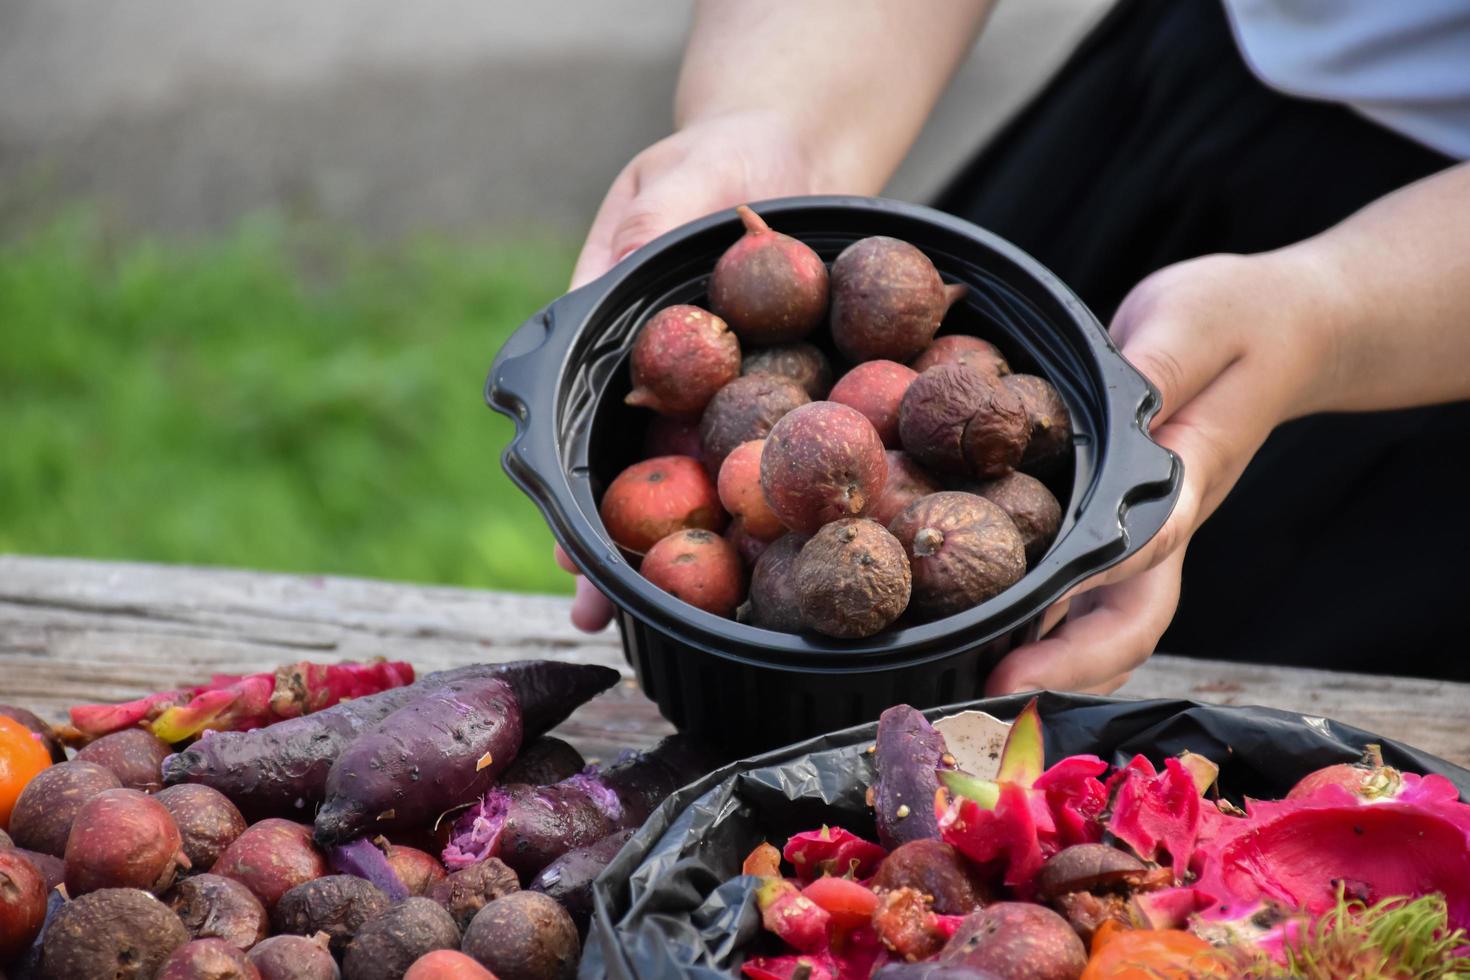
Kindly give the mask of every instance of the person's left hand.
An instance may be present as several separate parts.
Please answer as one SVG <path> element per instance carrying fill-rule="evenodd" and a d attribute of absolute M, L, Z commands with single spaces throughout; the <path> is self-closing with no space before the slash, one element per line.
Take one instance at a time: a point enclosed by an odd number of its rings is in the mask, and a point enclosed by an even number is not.
<path fill-rule="evenodd" d="M 1305 246 L 1252 256 L 1211 255 L 1159 270 L 1134 288 L 1119 308 L 1110 331 L 1124 354 L 1162 392 L 1162 407 L 1152 423 L 1153 438 L 1182 458 L 1183 482 L 1177 505 L 1160 533 L 1126 561 L 1076 587 L 1043 618 L 1043 638 L 1011 652 L 992 673 L 987 683 L 988 695 L 1043 689 L 1109 693 L 1122 685 L 1151 654 L 1177 609 L 1184 555 L 1191 536 L 1222 501 L 1273 428 L 1316 404 L 1314 388 L 1324 377 L 1333 351 L 1330 277 Z"/>

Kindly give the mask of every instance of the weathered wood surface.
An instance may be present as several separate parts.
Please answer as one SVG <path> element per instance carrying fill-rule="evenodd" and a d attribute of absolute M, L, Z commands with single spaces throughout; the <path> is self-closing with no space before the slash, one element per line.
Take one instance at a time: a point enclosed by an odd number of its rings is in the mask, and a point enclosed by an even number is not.
<path fill-rule="evenodd" d="M 643 747 L 671 729 L 633 682 L 613 631 L 590 637 L 569 626 L 565 599 L 330 577 L 277 575 L 218 569 L 0 556 L 0 701 L 27 706 L 56 721 L 70 703 L 130 699 L 152 690 L 185 685 L 213 673 L 261 670 L 292 660 L 385 657 L 409 660 L 422 672 L 468 662 L 550 657 L 615 666 L 627 681 L 579 710 L 560 730 L 588 754 L 605 756 L 625 747 Z M 1231 704 L 1260 704 L 1329 717 L 1407 742 L 1462 765 L 1470 765 L 1470 684 L 1194 660 L 1159 655 L 1140 671 L 1120 694 L 1133 697 L 1180 697 Z"/>

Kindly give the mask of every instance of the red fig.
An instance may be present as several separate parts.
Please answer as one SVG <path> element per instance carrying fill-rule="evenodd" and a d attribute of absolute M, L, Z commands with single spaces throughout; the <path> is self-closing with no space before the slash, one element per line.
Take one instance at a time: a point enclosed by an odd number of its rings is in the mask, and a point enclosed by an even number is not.
<path fill-rule="evenodd" d="M 960 364 L 993 376 L 999 377 L 1010 374 L 1010 367 L 997 347 L 985 340 L 972 336 L 955 334 L 936 338 L 910 365 L 915 372 L 922 373 L 930 368 L 945 364 Z"/>
<path fill-rule="evenodd" d="M 917 247 L 893 238 L 877 236 L 857 241 L 844 250 L 834 262 L 831 274 L 832 299 L 830 320 L 833 339 L 841 353 L 852 361 L 885 359 L 906 363 L 930 345 L 947 309 L 967 292 L 963 285 L 945 286 L 932 262 Z"/>
<path fill-rule="evenodd" d="M 736 209 L 746 229 L 745 234 L 719 258 L 709 282 L 710 306 L 723 317 L 741 340 L 750 344 L 778 344 L 800 340 L 813 330 L 826 312 L 828 296 L 828 273 L 823 261 L 809 246 L 789 236 L 773 231 L 750 207 L 742 205 Z"/>
<path fill-rule="evenodd" d="M 794 409 L 772 427 L 761 456 L 761 484 L 767 501 L 781 522 L 794 530 L 811 533 L 834 520 L 861 515 L 882 490 L 886 479 L 886 462 L 882 442 L 872 424 L 856 409 L 834 402 L 815 402 Z"/>
<path fill-rule="evenodd" d="M 761 461 L 766 440 L 751 440 L 740 445 L 727 456 L 720 468 L 717 487 L 721 502 L 728 512 L 742 520 L 745 533 L 760 540 L 771 541 L 786 533 L 787 529 L 768 504 L 761 485 Z"/>
<path fill-rule="evenodd" d="M 651 548 L 640 566 L 641 573 L 655 585 L 683 601 L 719 616 L 731 617 L 744 598 L 745 576 L 741 558 L 730 543 L 715 533 L 706 530 L 694 529 L 678 531 L 662 539 Z"/>
<path fill-rule="evenodd" d="M 636 463 L 620 473 L 606 489 L 600 507 L 600 515 L 609 534 L 617 544 L 637 554 L 643 554 L 657 541 L 675 531 L 686 528 L 721 529 L 725 520 L 714 484 L 698 461 L 686 456 L 664 456 Z"/>
<path fill-rule="evenodd" d="M 900 447 L 898 420 L 901 402 L 908 388 L 918 376 L 914 370 L 892 361 L 876 360 L 859 364 L 842 377 L 831 390 L 830 400 L 851 406 L 867 417 L 877 431 L 886 448 L 893 449 Z"/>
<path fill-rule="evenodd" d="M 631 351 L 631 371 L 634 388 L 624 399 L 630 405 L 650 408 L 661 414 L 683 418 L 696 418 L 718 390 L 740 374 L 740 344 L 722 319 L 693 305 L 674 305 L 655 313 L 641 329 Z"/>
<path fill-rule="evenodd" d="M 801 385 L 811 399 L 820 399 L 826 397 L 832 383 L 832 369 L 827 357 L 820 349 L 809 343 L 797 343 L 759 349 L 746 354 L 741 365 L 741 375 L 766 374 L 789 378 Z"/>
<path fill-rule="evenodd" d="M 882 492 L 871 505 L 866 516 L 886 526 L 890 525 L 895 518 L 912 503 L 922 497 L 939 492 L 943 487 L 908 454 L 900 451 L 890 450 L 885 453 L 888 468 L 887 479 Z"/>

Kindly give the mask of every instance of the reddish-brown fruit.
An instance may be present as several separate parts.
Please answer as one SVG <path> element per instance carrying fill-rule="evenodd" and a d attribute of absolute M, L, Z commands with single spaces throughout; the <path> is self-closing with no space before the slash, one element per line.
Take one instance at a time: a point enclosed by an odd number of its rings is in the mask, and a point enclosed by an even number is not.
<path fill-rule="evenodd" d="M 168 744 L 142 728 L 134 728 L 111 733 L 86 745 L 76 753 L 75 759 L 96 763 L 112 770 L 124 787 L 152 793 L 162 787 L 161 767 L 163 762 L 173 751 Z"/>
<path fill-rule="evenodd" d="M 633 346 L 630 358 L 633 388 L 624 400 L 630 405 L 649 408 L 661 414 L 682 418 L 697 418 L 715 392 L 739 375 L 741 360 L 739 342 L 721 318 L 692 305 L 674 305 L 657 312 L 644 324 Z"/>
<path fill-rule="evenodd" d="M 48 892 L 63 884 L 65 880 L 65 864 L 64 860 L 53 855 L 16 847 L 14 851 L 29 862 L 41 873 Z"/>
<path fill-rule="evenodd" d="M 496 976 L 471 957 L 457 950 L 437 950 L 423 956 L 412 965 L 404 976 L 403 980 L 496 980 Z"/>
<path fill-rule="evenodd" d="M 29 947 L 44 923 L 47 901 L 47 891 L 41 872 L 30 862 L 13 850 L 0 851 L 0 963 L 5 963 L 18 956 Z"/>
<path fill-rule="evenodd" d="M 1028 417 L 1030 428 L 1030 436 L 1020 463 L 1024 467 L 1044 472 L 1066 457 L 1072 447 L 1072 426 L 1069 412 L 1057 389 L 1044 379 L 1030 374 L 1014 374 L 1003 379 L 1005 386 L 1019 398 Z"/>
<path fill-rule="evenodd" d="M 794 633 L 800 631 L 802 624 L 795 584 L 794 571 L 796 560 L 809 537 L 791 532 L 778 539 L 769 546 L 754 565 L 747 600 L 739 609 L 738 618 L 742 622 L 765 629 Z"/>
<path fill-rule="evenodd" d="M 725 520 L 714 482 L 697 461 L 687 456 L 664 456 L 636 463 L 621 472 L 608 487 L 602 498 L 600 516 L 610 536 L 622 547 L 637 554 L 644 554 L 660 539 L 678 530 L 695 528 L 719 531 Z"/>
<path fill-rule="evenodd" d="M 388 844 L 384 857 L 412 896 L 425 895 L 430 887 L 446 877 L 447 871 L 439 860 L 432 855 L 420 849 L 394 844 Z"/>
<path fill-rule="evenodd" d="M 83 761 L 69 761 L 49 767 L 34 777 L 20 793 L 11 815 L 9 831 L 15 845 L 59 857 L 65 854 L 66 844 L 75 816 L 86 802 L 106 790 L 121 788 L 121 783 L 110 770 L 96 764 Z"/>
<path fill-rule="evenodd" d="M 1028 422 L 1017 398 L 994 378 L 961 365 L 942 365 L 922 373 L 908 389 L 900 410 L 899 429 L 902 446 L 923 465 L 939 473 L 985 477 L 1002 475 L 1020 459 L 1025 446 Z"/>
<path fill-rule="evenodd" d="M 649 581 L 682 601 L 719 616 L 730 618 L 745 596 L 745 574 L 742 560 L 732 545 L 717 534 L 704 530 L 686 530 L 673 533 L 657 542 L 644 558 L 639 570 Z"/>
<path fill-rule="evenodd" d="M 832 384 L 832 370 L 829 360 L 820 349 L 809 343 L 797 343 L 760 349 L 746 354 L 742 361 L 741 375 L 765 374 L 786 377 L 800 384 L 812 400 L 825 397 Z"/>
<path fill-rule="evenodd" d="M 554 900 L 538 892 L 520 891 L 503 897 L 485 906 L 466 929 L 461 949 L 499 976 L 529 980 L 570 980 L 576 974 L 580 951 L 580 942 L 576 926 L 568 913 Z"/>
<path fill-rule="evenodd" d="M 964 285 L 945 286 L 932 262 L 917 247 L 893 238 L 876 235 L 851 244 L 836 258 L 831 271 L 831 331 L 834 342 L 843 355 L 853 362 L 883 359 L 906 363 L 930 345 L 947 309 L 967 291 Z"/>
<path fill-rule="evenodd" d="M 1040 560 L 1056 537 L 1061 522 L 1061 507 L 1055 496 L 1038 480 L 1022 472 L 1013 472 L 999 478 L 978 484 L 973 491 L 1000 506 L 1011 519 L 1022 536 L 1028 567 Z"/>
<path fill-rule="evenodd" d="M 830 400 L 852 406 L 870 420 L 887 449 L 899 448 L 899 411 L 905 393 L 918 375 L 914 370 L 890 360 L 875 360 L 859 364 L 844 375 L 832 389 Z"/>
<path fill-rule="evenodd" d="M 890 450 L 885 453 L 888 469 L 887 478 L 883 491 L 869 508 L 867 516 L 885 526 L 890 525 L 894 518 L 916 500 L 941 490 L 939 483 L 908 454 L 901 451 Z"/>
<path fill-rule="evenodd" d="M 268 818 L 251 826 L 226 849 L 212 869 L 212 873 L 237 880 L 249 888 L 270 912 L 287 890 L 328 873 L 324 861 L 312 842 L 312 831 L 310 827 L 280 818 Z"/>
<path fill-rule="evenodd" d="M 737 518 L 730 523 L 723 536 L 736 550 L 747 568 L 753 568 L 770 543 L 747 533 L 742 519 Z"/>
<path fill-rule="evenodd" d="M 989 342 L 973 336 L 953 334 L 936 338 L 910 365 L 915 372 L 922 373 L 931 368 L 946 364 L 960 364 L 986 374 L 998 377 L 1008 375 L 1011 370 L 1007 361 L 997 347 Z"/>
<path fill-rule="evenodd" d="M 167 897 L 168 902 L 193 939 L 214 938 L 221 939 L 240 949 L 249 949 L 269 934 L 269 920 L 266 911 L 257 898 L 240 882 L 212 874 L 202 874 L 185 878 L 176 884 Z"/>
<path fill-rule="evenodd" d="M 949 915 L 965 915 L 984 905 L 990 898 L 990 892 L 978 870 L 949 844 L 933 839 L 920 839 L 901 844 L 884 858 L 869 886 L 877 890 L 891 890 L 905 887 L 914 889 L 931 898 L 934 912 Z"/>
<path fill-rule="evenodd" d="M 1087 953 L 1080 939 L 1064 919 L 1055 912 L 1043 906 L 1027 902 L 1003 902 L 989 906 L 966 917 L 939 955 L 940 962 L 980 967 L 1009 980 L 1078 980 L 1087 964 Z"/>
<path fill-rule="evenodd" d="M 716 475 L 726 456 L 743 442 L 765 438 L 779 419 L 793 409 L 810 401 L 806 391 L 796 382 L 786 377 L 758 374 L 739 378 L 722 388 L 711 400 L 700 422 L 703 459 L 706 469 Z"/>
<path fill-rule="evenodd" d="M 348 980 L 400 980 L 412 964 L 422 956 L 437 949 L 453 949 L 460 945 L 460 931 L 450 916 L 441 906 L 424 897 L 409 897 L 363 924 L 349 944 L 343 960 L 343 971 Z"/>
<path fill-rule="evenodd" d="M 1099 843 L 1085 843 L 1068 846 L 1047 858 L 1036 875 L 1035 884 L 1037 894 L 1041 899 L 1049 900 L 1071 892 L 1104 892 L 1123 889 L 1142 883 L 1149 876 L 1149 868 L 1133 855 L 1119 848 Z"/>
<path fill-rule="evenodd" d="M 61 763 L 66 761 L 65 749 L 55 735 L 51 726 L 27 709 L 10 705 L 0 704 L 0 717 L 7 717 L 22 724 L 40 737 L 51 756 L 53 763 Z"/>
<path fill-rule="evenodd" d="M 869 519 L 853 518 L 826 524 L 805 545 L 797 558 L 794 573 L 799 612 L 804 627 L 837 638 L 860 638 L 874 635 L 895 621 L 907 607 L 911 588 L 910 567 L 902 546 L 884 527 Z"/>
<path fill-rule="evenodd" d="M 344 952 L 351 939 L 365 922 L 387 910 L 392 903 L 384 892 L 366 879 L 350 875 L 328 875 L 299 884 L 283 894 L 270 915 L 274 932 L 307 935 L 324 933 L 328 936 L 331 950 L 338 955 Z"/>
<path fill-rule="evenodd" d="M 761 485 L 766 499 L 782 523 L 793 530 L 810 533 L 835 520 L 860 516 L 881 492 L 886 481 L 886 460 L 881 439 L 869 420 L 854 408 L 834 402 L 814 402 L 791 411 L 771 429 L 761 459 Z"/>
<path fill-rule="evenodd" d="M 76 813 L 65 850 L 66 888 L 73 898 L 96 890 L 114 888 L 137 888 L 158 894 L 170 887 L 180 867 L 189 867 L 183 852 L 181 836 L 168 810 L 158 801 L 136 790 L 122 788 L 103 791 L 86 802 Z"/>
<path fill-rule="evenodd" d="M 427 896 L 445 908 L 461 930 L 466 929 L 477 913 L 487 904 L 510 893 L 520 890 L 519 881 L 514 871 L 496 857 L 483 860 L 452 873 L 429 889 Z"/>
<path fill-rule="evenodd" d="M 721 466 L 717 483 L 719 498 L 726 511 L 741 520 L 745 534 L 765 541 L 772 541 L 788 530 L 771 508 L 762 490 L 761 477 L 761 460 L 766 440 L 751 440 L 735 448 L 725 459 Z"/>
<path fill-rule="evenodd" d="M 175 949 L 165 961 L 155 976 L 157 980 L 261 980 L 261 975 L 243 951 L 217 938 L 195 939 Z"/>
<path fill-rule="evenodd" d="M 151 980 L 172 951 L 190 940 L 187 932 L 178 918 L 156 897 L 138 889 L 105 889 L 84 895 L 62 905 L 47 926 L 43 946 L 41 976 L 59 978 L 107 978 L 111 980 Z"/>
<path fill-rule="evenodd" d="M 664 416 L 655 416 L 649 423 L 645 431 L 642 455 L 644 459 L 673 455 L 681 455 L 699 458 L 702 451 L 697 420 L 677 419 Z"/>
<path fill-rule="evenodd" d="M 210 869 L 227 847 L 245 831 L 247 824 L 237 807 L 222 793 L 211 787 L 200 784 L 185 783 L 166 787 L 154 797 L 169 810 L 182 836 L 184 852 L 195 869 Z"/>
<path fill-rule="evenodd" d="M 746 233 L 720 257 L 709 282 L 710 307 L 724 317 L 743 342 L 756 345 L 789 343 L 803 338 L 815 328 L 826 312 L 828 297 L 828 273 L 824 262 L 810 247 L 796 239 L 774 231 L 751 209 L 743 204 L 737 208 Z"/>
<path fill-rule="evenodd" d="M 908 556 L 913 573 L 913 600 L 915 608 L 930 616 L 947 616 L 967 609 L 995 595 L 1019 580 L 1025 572 L 1024 544 L 1014 524 L 999 506 L 974 494 L 946 490 L 918 500 L 892 521 L 891 530 Z"/>
<path fill-rule="evenodd" d="M 311 937 L 285 935 L 268 938 L 255 946 L 249 951 L 247 958 L 259 971 L 263 980 L 339 980 L 340 972 L 334 959 L 328 950 L 326 935 Z"/>

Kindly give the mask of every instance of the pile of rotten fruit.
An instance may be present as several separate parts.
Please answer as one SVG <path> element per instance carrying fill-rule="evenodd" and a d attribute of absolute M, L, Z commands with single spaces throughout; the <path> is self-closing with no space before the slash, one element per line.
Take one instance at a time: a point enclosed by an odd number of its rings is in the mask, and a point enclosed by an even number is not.
<path fill-rule="evenodd" d="M 1043 481 L 1062 472 L 1071 452 L 1071 420 L 1057 389 L 1039 376 L 1012 372 L 1000 350 L 982 338 L 955 334 L 934 338 L 942 319 L 967 287 L 944 284 L 932 261 L 913 245 L 888 237 L 867 237 L 846 248 L 828 269 L 815 251 L 796 239 L 773 231 L 748 207 L 740 207 L 747 232 L 716 263 L 708 287 L 709 311 L 687 304 L 660 309 L 643 324 L 631 351 L 632 390 L 626 402 L 656 412 L 646 431 L 643 459 L 619 473 L 602 496 L 600 514 L 608 532 L 654 584 L 702 610 L 773 630 L 858 638 L 876 635 L 900 619 L 919 623 L 968 609 L 1013 585 L 1046 551 L 1059 529 L 1062 508 Z M 826 340 L 849 369 L 833 384 L 829 356 L 811 340 Z M 830 338 L 813 334 L 825 322 Z"/>
<path fill-rule="evenodd" d="M 1470 976 L 1470 811 L 1449 779 L 1396 772 L 1372 750 L 1362 764 L 1337 764 L 1307 775 L 1280 801 L 1247 800 L 1243 811 L 1210 793 L 1219 769 L 1210 760 L 1189 753 L 1164 760 L 1162 770 L 1141 755 L 1115 771 L 1094 755 L 1069 756 L 1044 769 L 1041 723 L 1033 703 L 1014 723 L 994 770 L 985 777 L 959 770 L 942 734 L 905 705 L 884 712 L 873 749 L 876 777 L 868 799 L 875 810 L 878 844 L 831 825 L 796 834 L 779 850 L 764 842 L 747 857 L 742 871 L 759 877 L 754 893 L 768 942 L 787 951 L 746 960 L 743 973 L 754 980 L 855 978 L 953 980 L 1100 980 L 1104 978 L 1307 978 L 1311 980 L 1410 980 Z"/>
<path fill-rule="evenodd" d="M 53 729 L 26 710 L 0 706 L 0 978 L 172 980 L 457 980 L 566 978 L 575 974 L 589 911 L 591 881 L 662 798 L 710 768 L 697 749 L 675 738 L 602 769 L 588 766 L 571 745 L 543 734 L 619 678 L 610 668 L 538 661 L 462 667 L 417 679 L 408 663 L 294 664 L 271 673 L 216 677 L 209 684 L 119 704 L 73 707 L 69 724 Z M 69 761 L 63 742 L 80 747 Z"/>

